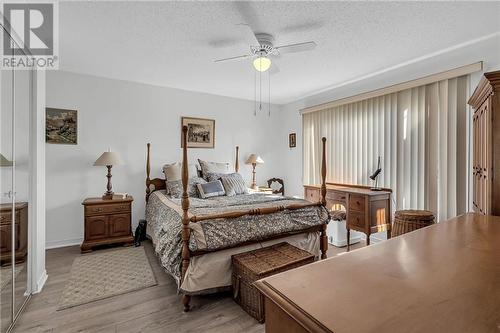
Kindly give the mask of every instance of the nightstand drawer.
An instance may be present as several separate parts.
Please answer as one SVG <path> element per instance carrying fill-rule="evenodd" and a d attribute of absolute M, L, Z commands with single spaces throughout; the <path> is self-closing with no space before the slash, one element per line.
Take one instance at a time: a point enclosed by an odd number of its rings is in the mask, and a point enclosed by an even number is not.
<path fill-rule="evenodd" d="M 1 244 L 0 249 L 0 254 L 11 253 L 11 245 L 12 243 L 11 238 L 12 240 L 11 235 L 12 229 L 10 225 L 2 225 L 4 226 L 0 226 L 0 240 Z M 20 233 L 20 225 L 16 223 L 15 230 L 16 237 L 15 240 L 15 251 L 19 250 L 20 246 L 20 241 L 21 241 L 19 237 Z"/>
<path fill-rule="evenodd" d="M 9 210 L 9 212 L 3 212 L 0 216 L 0 225 L 6 225 L 11 224 L 12 219 L 12 215 Z M 19 211 L 16 211 L 16 224 L 18 224 L 21 218 L 21 215 Z"/>
<path fill-rule="evenodd" d="M 130 212 L 130 204 L 124 203 L 120 203 L 118 204 L 94 205 L 85 207 L 85 214 L 88 215 L 99 215 L 106 214 L 123 213 Z"/>
<path fill-rule="evenodd" d="M 85 239 L 88 240 L 105 239 L 108 235 L 108 217 L 104 216 L 92 216 L 85 219 Z"/>

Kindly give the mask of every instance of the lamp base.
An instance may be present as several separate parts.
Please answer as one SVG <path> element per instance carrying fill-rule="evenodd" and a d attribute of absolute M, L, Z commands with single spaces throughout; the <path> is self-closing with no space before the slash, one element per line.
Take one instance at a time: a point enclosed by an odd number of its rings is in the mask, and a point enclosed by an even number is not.
<path fill-rule="evenodd" d="M 105 200 L 109 200 L 113 199 L 114 192 L 108 193 L 109 192 L 106 192 L 102 195 L 102 199 Z"/>
<path fill-rule="evenodd" d="M 382 191 L 382 188 L 378 187 L 373 187 L 369 189 L 372 191 Z"/>

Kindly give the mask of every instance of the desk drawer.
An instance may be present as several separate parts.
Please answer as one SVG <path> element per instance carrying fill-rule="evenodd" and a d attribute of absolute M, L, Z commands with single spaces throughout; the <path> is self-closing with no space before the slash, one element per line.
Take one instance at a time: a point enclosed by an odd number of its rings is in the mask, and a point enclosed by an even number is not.
<path fill-rule="evenodd" d="M 122 204 L 115 204 L 97 205 L 87 206 L 85 207 L 85 211 L 86 215 L 107 214 L 117 213 L 124 212 L 129 212 L 130 210 L 130 204 L 124 203 L 120 203 Z"/>
<path fill-rule="evenodd" d="M 353 210 L 365 212 L 365 196 L 361 195 L 350 195 L 349 202 L 349 210 Z"/>
<path fill-rule="evenodd" d="M 348 219 L 349 223 L 349 226 L 355 226 L 361 228 L 365 228 L 365 216 L 364 212 L 357 212 L 349 211 Z"/>
<path fill-rule="evenodd" d="M 326 198 L 327 199 L 334 201 L 346 202 L 346 194 L 342 192 L 332 191 L 327 191 Z"/>
<path fill-rule="evenodd" d="M 319 201 L 320 199 L 320 190 L 318 189 L 310 188 L 306 188 L 305 191 L 305 199 L 308 201 L 315 203 Z"/>

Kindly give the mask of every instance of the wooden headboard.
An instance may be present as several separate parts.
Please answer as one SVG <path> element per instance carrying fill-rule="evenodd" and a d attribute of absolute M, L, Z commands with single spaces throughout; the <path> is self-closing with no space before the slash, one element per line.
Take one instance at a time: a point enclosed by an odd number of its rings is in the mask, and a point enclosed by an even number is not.
<path fill-rule="evenodd" d="M 151 193 L 158 190 L 162 190 L 166 189 L 166 179 L 162 178 L 158 178 L 150 179 L 150 172 L 151 168 L 150 159 L 150 150 L 151 144 L 147 142 L 147 150 L 146 173 L 146 202 L 148 202 L 149 197 Z M 239 146 L 236 146 L 235 167 L 235 172 L 239 172 Z"/>

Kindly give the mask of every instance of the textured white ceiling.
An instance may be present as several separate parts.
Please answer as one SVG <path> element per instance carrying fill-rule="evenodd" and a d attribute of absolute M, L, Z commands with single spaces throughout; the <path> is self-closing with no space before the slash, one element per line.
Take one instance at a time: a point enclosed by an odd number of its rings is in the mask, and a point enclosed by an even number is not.
<path fill-rule="evenodd" d="M 272 76 L 272 103 L 287 103 L 307 94 L 471 40 L 500 31 L 500 3 L 456 2 L 213 2 L 60 2 L 60 69 L 81 73 L 247 99 L 254 99 L 254 72 L 249 60 L 226 63 L 213 63 L 214 59 L 248 53 L 246 29 L 235 24 L 247 23 L 257 32 L 273 33 L 276 45 L 314 40 L 318 47 L 311 52 L 284 55 L 275 61 L 281 71 Z"/>

